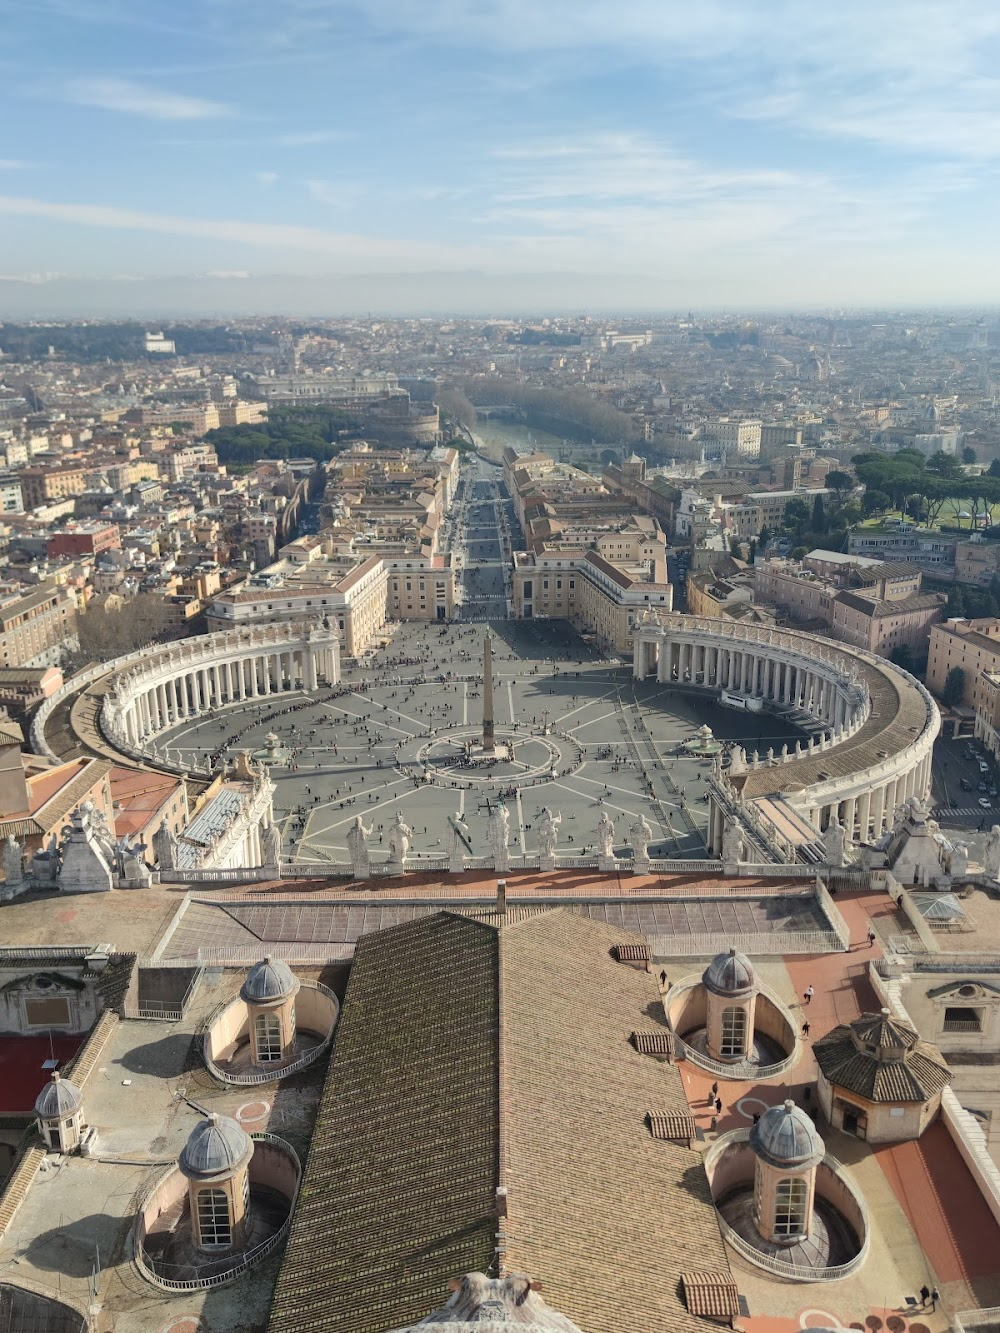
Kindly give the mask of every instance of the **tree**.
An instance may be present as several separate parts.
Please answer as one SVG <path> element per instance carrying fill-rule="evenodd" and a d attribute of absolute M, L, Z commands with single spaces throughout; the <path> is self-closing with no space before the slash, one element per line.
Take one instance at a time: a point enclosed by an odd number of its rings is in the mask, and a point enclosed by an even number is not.
<path fill-rule="evenodd" d="M 766 554 L 767 548 L 772 537 L 771 532 L 767 525 L 763 525 L 760 531 L 758 541 L 758 546 L 762 553 Z"/>
<path fill-rule="evenodd" d="M 962 466 L 954 455 L 938 451 L 928 458 L 926 464 L 926 470 L 944 478 L 959 478 L 963 476 Z"/>
<path fill-rule="evenodd" d="M 891 496 L 880 489 L 867 489 L 862 499 L 862 508 L 866 516 L 885 512 L 891 505 Z"/>
<path fill-rule="evenodd" d="M 912 674 L 915 669 L 915 664 L 912 652 L 908 645 L 903 644 L 897 647 L 891 652 L 889 660 L 893 663 Z"/>
<path fill-rule="evenodd" d="M 947 707 L 952 708 L 961 703 L 964 697 L 966 676 L 963 668 L 957 666 L 950 669 L 941 692 L 942 703 Z"/>
<path fill-rule="evenodd" d="M 1000 478 L 1000 459 L 994 459 L 991 463 L 988 472 L 989 477 Z"/>
<path fill-rule="evenodd" d="M 150 645 L 172 637 L 173 619 L 170 604 L 158 593 L 141 593 L 123 604 L 116 598 L 90 608 L 77 618 L 77 632 L 80 645 L 78 659 L 67 664 L 73 670 L 88 662 L 105 662 L 118 656 L 140 651 Z"/>
<path fill-rule="evenodd" d="M 812 531 L 821 535 L 827 531 L 828 524 L 822 495 L 817 495 L 814 501 L 812 513 Z"/>
<path fill-rule="evenodd" d="M 809 523 L 811 516 L 809 508 L 805 501 L 798 499 L 794 499 L 787 502 L 784 512 L 784 524 L 786 528 L 794 529 L 797 536 L 801 536 Z"/>
<path fill-rule="evenodd" d="M 758 548 L 758 544 L 756 540 L 752 539 L 749 543 L 749 563 L 752 564 L 755 562 Z"/>
<path fill-rule="evenodd" d="M 846 472 L 839 470 L 834 470 L 827 473 L 825 479 L 825 486 L 835 491 L 839 502 L 853 487 L 854 483 L 852 477 Z"/>
<path fill-rule="evenodd" d="M 793 548 L 791 552 L 791 560 L 800 561 L 808 554 L 808 546 L 801 545 Z"/>
<path fill-rule="evenodd" d="M 977 454 L 975 449 L 970 446 L 966 446 L 963 450 L 962 455 L 962 462 L 966 465 L 975 465 L 977 462 Z"/>

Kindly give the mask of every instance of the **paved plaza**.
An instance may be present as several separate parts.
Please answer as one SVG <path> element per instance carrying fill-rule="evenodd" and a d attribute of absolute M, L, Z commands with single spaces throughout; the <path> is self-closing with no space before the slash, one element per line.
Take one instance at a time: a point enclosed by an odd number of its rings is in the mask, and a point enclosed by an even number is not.
<path fill-rule="evenodd" d="M 627 847 L 629 826 L 642 813 L 653 829 L 652 855 L 675 859 L 704 856 L 708 807 L 704 788 L 712 760 L 685 756 L 680 749 L 706 721 L 718 739 L 765 751 L 802 734 L 781 718 L 728 711 L 710 699 L 650 681 L 634 682 L 628 666 L 603 659 L 564 622 L 502 622 L 491 624 L 400 624 L 387 645 L 346 669 L 340 686 L 313 694 L 289 693 L 188 721 L 165 735 L 160 745 L 189 759 L 234 758 L 241 748 L 270 761 L 285 855 L 290 861 L 349 863 L 346 832 L 358 814 L 371 829 L 372 860 L 388 859 L 388 832 L 398 812 L 412 831 L 410 857 L 440 856 L 448 847 L 449 816 L 460 816 L 468 828 L 471 855 L 488 854 L 488 812 L 501 800 L 510 812 L 511 853 L 535 854 L 537 821 L 544 806 L 561 815 L 559 854 L 566 856 L 593 854 L 602 805 L 615 824 L 617 852 Z M 480 763 L 466 757 L 482 730 L 482 651 L 485 632 L 492 634 L 496 739 L 509 745 L 509 757 Z"/>

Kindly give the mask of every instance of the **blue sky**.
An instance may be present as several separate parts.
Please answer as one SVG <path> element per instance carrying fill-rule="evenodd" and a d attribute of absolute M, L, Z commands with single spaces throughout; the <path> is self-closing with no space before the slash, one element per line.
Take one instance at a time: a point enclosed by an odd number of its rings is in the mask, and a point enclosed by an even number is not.
<path fill-rule="evenodd" d="M 207 0 L 162 5 L 124 0 L 0 0 L 0 316 L 7 292 L 37 286 L 40 306 L 70 280 L 140 309 L 151 280 L 178 277 L 232 293 L 258 276 L 321 277 L 440 273 L 441 308 L 462 303 L 463 272 L 483 272 L 501 293 L 509 275 L 532 275 L 540 303 L 575 280 L 584 306 L 597 279 L 669 307 L 1000 302 L 1000 5 L 973 0 L 809 4 L 714 0 Z"/>

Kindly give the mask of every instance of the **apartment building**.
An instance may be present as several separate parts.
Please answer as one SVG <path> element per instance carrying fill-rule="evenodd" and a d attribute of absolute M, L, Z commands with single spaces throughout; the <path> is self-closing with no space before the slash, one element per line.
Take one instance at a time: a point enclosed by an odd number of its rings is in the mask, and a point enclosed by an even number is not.
<path fill-rule="evenodd" d="M 76 646 L 76 598 L 68 588 L 47 582 L 27 593 L 12 589 L 0 594 L 0 666 L 5 668 L 26 667 L 43 667 L 57 665 L 64 650 Z"/>
<path fill-rule="evenodd" d="M 20 478 L 15 474 L 0 476 L 0 509 L 4 513 L 22 513 L 24 509 L 23 493 Z"/>
<path fill-rule="evenodd" d="M 727 454 L 735 457 L 756 458 L 760 456 L 762 424 L 760 420 L 748 419 L 737 420 L 724 417 L 706 425 L 704 432 L 706 438 L 715 442 Z"/>
<path fill-rule="evenodd" d="M 760 517 L 760 522 L 757 528 L 757 533 L 765 526 L 772 530 L 784 526 L 786 506 L 793 500 L 799 500 L 812 507 L 817 497 L 821 497 L 826 505 L 835 499 L 835 492 L 828 488 L 819 488 L 803 488 L 792 490 L 760 491 L 751 491 L 746 494 L 745 504 L 756 508 Z"/>
<path fill-rule="evenodd" d="M 952 618 L 931 628 L 926 683 L 937 696 L 943 690 L 949 671 L 956 667 L 963 669 L 965 680 L 962 703 L 978 712 L 990 702 L 992 685 L 985 677 L 1000 672 L 1000 618 L 987 617 L 976 619 Z"/>
<path fill-rule="evenodd" d="M 592 550 L 557 547 L 539 552 L 517 552 L 514 557 L 513 584 L 513 615 L 520 619 L 566 618 L 584 633 L 592 634 L 601 645 L 623 654 L 632 652 L 632 627 L 636 619 L 651 606 L 668 612 L 673 606 L 673 586 L 667 581 L 665 560 L 633 565 L 614 562 Z"/>
<path fill-rule="evenodd" d="M 60 500 L 80 494 L 86 489 L 86 478 L 88 469 L 80 466 L 65 467 L 47 466 L 23 468 L 18 474 L 21 485 L 24 508 L 30 510 L 52 501 Z"/>
<path fill-rule="evenodd" d="M 936 577 L 952 578 L 955 570 L 957 539 L 931 529 L 920 529 L 907 524 L 893 524 L 880 529 L 862 528 L 851 532 L 849 538 L 849 553 L 885 561 L 911 564 Z"/>
<path fill-rule="evenodd" d="M 79 522 L 67 524 L 65 528 L 50 534 L 46 541 L 46 553 L 50 559 L 86 555 L 96 555 L 106 550 L 121 548 L 120 528 L 116 523 Z"/>
<path fill-rule="evenodd" d="M 927 652 L 931 627 L 943 618 L 947 597 L 943 594 L 922 592 L 920 572 L 911 566 L 890 564 L 817 549 L 800 562 L 774 559 L 759 562 L 754 569 L 754 598 L 756 605 L 773 610 L 778 623 L 809 625 L 825 634 L 883 656 L 890 656 L 895 649 L 906 647 L 920 660 Z"/>
<path fill-rule="evenodd" d="M 342 651 L 349 656 L 363 655 L 389 619 L 450 620 L 455 612 L 455 580 L 450 555 L 429 556 L 416 552 L 389 555 L 357 553 L 334 555 L 332 539 L 322 537 L 284 547 L 281 559 L 217 596 L 204 608 L 208 630 L 302 618 L 315 619 L 327 617 L 340 628 L 343 638 Z"/>

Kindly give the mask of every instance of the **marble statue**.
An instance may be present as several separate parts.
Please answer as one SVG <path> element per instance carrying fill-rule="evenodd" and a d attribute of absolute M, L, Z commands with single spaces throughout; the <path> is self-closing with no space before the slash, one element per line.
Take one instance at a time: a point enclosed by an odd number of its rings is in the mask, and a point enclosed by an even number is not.
<path fill-rule="evenodd" d="M 602 810 L 597 830 L 597 841 L 599 856 L 612 858 L 614 854 L 614 841 L 615 831 L 613 822 L 609 817 L 606 810 Z"/>
<path fill-rule="evenodd" d="M 723 833 L 722 856 L 723 862 L 729 864 L 738 864 L 744 859 L 745 847 L 742 825 L 735 817 L 727 820 Z"/>
<path fill-rule="evenodd" d="M 827 864 L 835 868 L 843 868 L 847 863 L 847 834 L 836 814 L 832 814 L 828 826 L 823 836 L 824 853 Z"/>
<path fill-rule="evenodd" d="M 3 861 L 6 884 L 9 889 L 21 886 L 23 882 L 23 850 L 22 845 L 18 843 L 12 834 L 8 834 L 3 849 Z"/>
<path fill-rule="evenodd" d="M 509 869 L 509 813 L 505 804 L 499 803 L 493 809 L 490 820 L 490 839 L 494 857 L 494 867 L 496 871 L 503 873 Z"/>
<path fill-rule="evenodd" d="M 267 866 L 280 866 L 282 845 L 281 832 L 277 824 L 272 821 L 263 831 L 262 838 L 263 864 Z"/>
<path fill-rule="evenodd" d="M 948 872 L 952 878 L 960 878 L 966 875 L 968 866 L 968 846 L 963 842 L 953 842 L 948 862 Z"/>
<path fill-rule="evenodd" d="M 450 852 L 451 857 L 461 857 L 467 853 L 471 853 L 471 833 L 460 812 L 455 812 L 449 823 L 451 837 Z"/>
<path fill-rule="evenodd" d="M 361 815 L 357 815 L 347 833 L 347 842 L 351 860 L 353 873 L 355 878 L 363 879 L 369 877 L 370 867 L 368 840 L 371 836 L 373 831 L 372 827 L 366 828 Z"/>
<path fill-rule="evenodd" d="M 402 867 L 409 849 L 412 830 L 405 822 L 400 812 L 397 812 L 395 822 L 391 827 L 389 833 L 390 861 Z"/>
<path fill-rule="evenodd" d="M 554 858 L 558 837 L 558 827 L 561 822 L 561 814 L 554 815 L 546 805 L 543 809 L 538 826 L 540 855 L 548 859 Z"/>
<path fill-rule="evenodd" d="M 747 764 L 745 751 L 741 746 L 737 745 L 731 750 L 728 772 L 731 777 L 744 774 L 746 772 Z"/>
<path fill-rule="evenodd" d="M 991 829 L 986 842 L 984 858 L 984 869 L 987 876 L 994 880 L 1000 879 L 1000 825 L 994 824 Z"/>
<path fill-rule="evenodd" d="M 153 852 L 160 870 L 177 868 L 177 861 L 178 839 L 173 830 L 167 824 L 161 824 L 152 837 Z"/>
<path fill-rule="evenodd" d="M 124 887 L 135 888 L 149 887 L 152 883 L 152 874 L 144 859 L 145 845 L 141 843 L 131 844 L 127 837 L 122 837 L 117 848 L 117 860 L 120 877 Z"/>
<path fill-rule="evenodd" d="M 648 846 L 652 838 L 652 829 L 644 815 L 639 814 L 630 829 L 630 837 L 633 853 L 633 858 L 636 863 L 643 863 L 647 865 L 649 861 Z"/>

